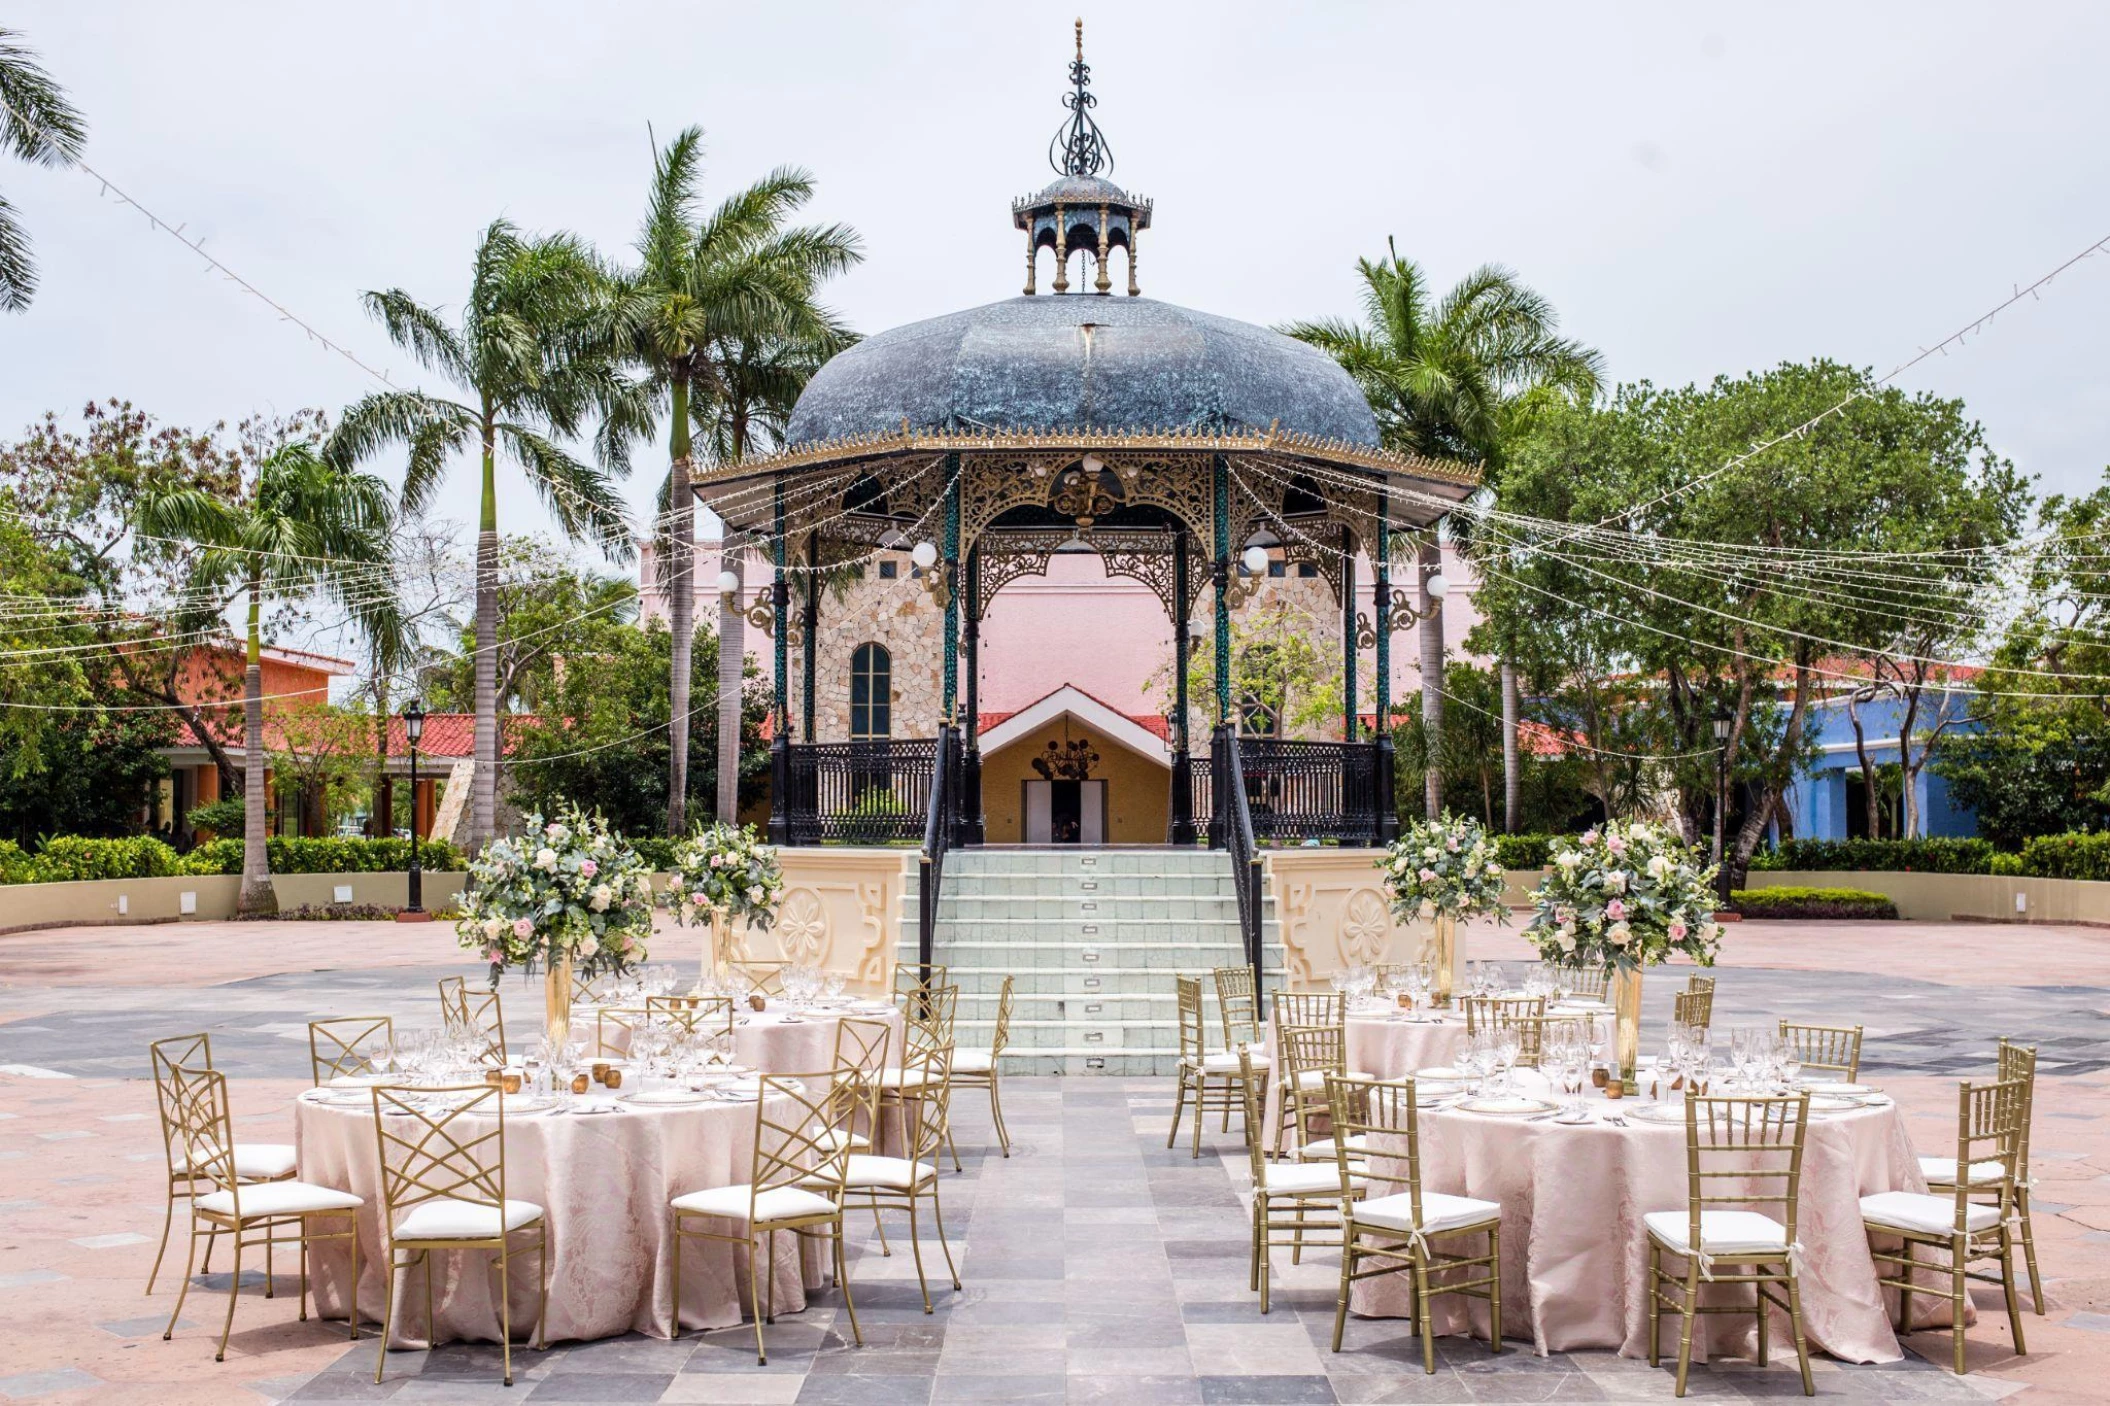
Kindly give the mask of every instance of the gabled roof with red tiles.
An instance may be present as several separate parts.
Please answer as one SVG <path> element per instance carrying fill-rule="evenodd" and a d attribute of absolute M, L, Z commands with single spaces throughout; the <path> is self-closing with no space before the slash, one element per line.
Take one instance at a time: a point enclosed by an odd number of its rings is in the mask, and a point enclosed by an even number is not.
<path fill-rule="evenodd" d="M 984 711 L 979 716 L 979 732 L 986 733 L 1017 714 L 1029 711 L 1056 694 L 1066 690 L 1074 692 L 1098 704 L 1107 711 L 1130 721 L 1164 741 L 1168 741 L 1170 736 L 1169 720 L 1161 713 L 1126 713 L 1087 691 L 1074 685 L 1067 684 L 1050 691 L 1019 709 L 1004 711 Z"/>
<path fill-rule="evenodd" d="M 470 713 L 436 712 L 427 714 L 420 744 L 420 756 L 435 758 L 465 758 L 473 755 L 474 715 Z M 207 728 L 222 747 L 237 750 L 245 745 L 242 720 L 229 709 L 230 716 L 207 719 Z M 409 757 L 407 733 L 401 716 L 391 716 L 388 722 L 388 754 L 392 759 Z M 500 717 L 500 727 L 507 754 L 515 750 L 514 731 L 537 722 L 532 715 L 508 714 Z M 264 729 L 266 750 L 285 751 L 286 738 L 279 714 L 266 714 Z M 173 747 L 196 747 L 202 745 L 187 724 L 179 724 Z"/>

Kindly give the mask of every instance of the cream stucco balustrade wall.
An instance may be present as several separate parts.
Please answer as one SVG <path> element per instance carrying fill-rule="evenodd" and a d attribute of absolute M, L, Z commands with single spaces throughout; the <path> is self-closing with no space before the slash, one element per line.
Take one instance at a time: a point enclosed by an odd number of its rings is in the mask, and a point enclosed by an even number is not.
<path fill-rule="evenodd" d="M 1333 972 L 1355 965 L 1414 961 L 1426 936 L 1426 924 L 1399 922 L 1393 915 L 1376 862 L 1384 851 L 1366 848 L 1316 847 L 1263 852 L 1264 894 L 1272 900 L 1272 912 L 1283 948 L 1283 977 L 1290 990 L 1325 985 Z"/>
<path fill-rule="evenodd" d="M 747 927 L 734 932 L 735 958 L 764 961 L 790 961 L 848 974 L 853 988 L 871 995 L 890 992 L 905 895 L 913 881 L 918 852 L 905 847 L 784 847 L 777 851 L 786 883 L 776 921 L 767 932 Z M 678 941 L 664 929 L 655 937 L 654 960 L 686 960 L 688 955 L 674 944 Z M 700 943 L 703 935 L 694 928 L 686 930 Z"/>

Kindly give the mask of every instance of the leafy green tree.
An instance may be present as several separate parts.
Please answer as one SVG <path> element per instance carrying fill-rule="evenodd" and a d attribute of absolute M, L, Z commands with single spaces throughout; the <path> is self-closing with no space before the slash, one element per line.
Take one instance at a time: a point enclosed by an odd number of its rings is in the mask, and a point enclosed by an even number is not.
<path fill-rule="evenodd" d="M 690 126 L 656 154 L 635 266 L 618 272 L 599 326 L 609 352 L 643 372 L 650 406 L 668 416 L 670 461 L 659 563 L 668 598 L 672 638 L 667 831 L 678 837 L 687 827 L 694 602 L 693 431 L 717 428 L 720 418 L 744 422 L 755 406 L 789 408 L 817 361 L 850 342 L 849 334 L 817 299 L 819 285 L 858 261 L 857 235 L 845 225 L 785 229 L 784 222 L 811 198 L 814 181 L 803 171 L 784 167 L 727 199 L 706 217 L 701 214 L 702 130 Z M 720 462 L 739 459 L 751 438 L 743 424 L 712 446 Z M 753 355 L 782 349 L 800 354 L 756 363 Z"/>
<path fill-rule="evenodd" d="M 1358 260 L 1365 323 L 1332 319 L 1292 324 L 1283 330 L 1328 352 L 1358 383 L 1373 409 L 1385 447 L 1426 458 L 1498 469 L 1520 427 L 1541 403 L 1590 404 L 1603 376 L 1600 353 L 1558 333 L 1558 317 L 1550 302 L 1500 265 L 1483 265 L 1438 299 L 1420 265 L 1401 256 L 1390 239 L 1384 260 Z M 1443 731 L 1444 639 L 1441 606 L 1424 595 L 1420 639 L 1423 717 L 1429 732 Z M 1429 819 L 1440 816 L 1444 789 L 1439 744 L 1437 764 L 1425 768 L 1424 806 Z M 1433 532 L 1419 546 L 1419 563 L 1424 579 L 1440 568 L 1440 548 Z"/>
<path fill-rule="evenodd" d="M 0 28 L 0 148 L 21 160 L 55 168 L 76 162 L 86 140 L 86 122 L 15 32 Z M 27 233 L 15 219 L 10 204 L 0 196 L 0 310 L 15 312 L 26 310 L 34 294 L 37 278 Z"/>
<path fill-rule="evenodd" d="M 1570 533 L 1531 533 L 1490 518 L 1481 528 L 1486 575 L 1475 603 L 1511 637 L 1539 680 L 1578 688 L 1624 672 L 1650 682 L 1666 718 L 1655 747 L 1683 760 L 1672 774 L 1689 831 L 1710 806 L 1713 709 L 1726 701 L 1732 718 L 1729 750 L 1750 800 L 1725 858 L 1740 876 L 1808 754 L 1808 710 L 1845 658 L 1920 654 L 1934 624 L 1952 630 L 1997 558 L 1980 550 L 2010 539 L 2029 506 L 2028 484 L 1990 448 L 1959 402 L 1877 386 L 1867 372 L 1820 360 L 1668 392 L 1645 384 L 1623 388 L 1607 408 L 1542 407 L 1499 476 L 1502 509 L 1574 526 Z M 1845 553 L 1888 553 L 1879 566 L 1838 576 Z M 1806 424 L 1807 430 L 1752 457 L 1749 446 Z M 1750 567 L 1753 552 L 1725 557 L 1723 545 L 1760 549 L 1775 566 Z"/>
<path fill-rule="evenodd" d="M 574 540 L 590 537 L 613 559 L 626 560 L 632 547 L 609 473 L 576 458 L 557 441 L 580 434 L 597 413 L 603 422 L 603 463 L 621 471 L 622 426 L 636 424 L 638 413 L 609 362 L 588 346 L 585 327 L 605 284 L 588 249 L 572 235 L 525 236 L 501 218 L 486 228 L 475 253 L 467 302 L 457 325 L 401 289 L 366 292 L 362 300 L 395 342 L 468 395 L 463 402 L 408 389 L 371 394 L 349 408 L 325 450 L 331 463 L 347 467 L 395 444 L 409 451 L 400 503 L 406 515 L 428 507 L 455 457 L 473 444 L 480 458 L 481 496 L 476 562 L 475 755 L 467 840 L 476 849 L 494 832 L 499 757 L 496 658 L 499 551 L 496 470 L 501 453 L 518 465 L 561 526 Z"/>
<path fill-rule="evenodd" d="M 232 499 L 193 487 L 161 488 L 144 495 L 138 509 L 141 532 L 187 540 L 202 548 L 197 569 L 202 580 L 238 583 L 246 599 L 245 734 L 245 861 L 238 907 L 244 914 L 276 911 L 266 844 L 265 744 L 261 662 L 263 613 L 267 599 L 303 598 L 320 590 L 371 631 L 388 631 L 393 595 L 389 580 L 391 511 L 387 486 L 375 477 L 326 464 L 313 442 L 299 441 L 278 448 L 260 461 L 253 476 Z M 332 569 L 317 576 L 316 563 L 330 562 Z"/>
<path fill-rule="evenodd" d="M 1341 715 L 1341 689 L 1309 627 L 1308 617 L 1282 597 L 1269 595 L 1233 613 L 1231 620 L 1231 695 L 1240 731 L 1287 737 L 1321 733 Z M 1210 729 L 1219 724 L 1214 687 L 1214 631 L 1205 631 L 1188 654 L 1188 692 L 1191 706 L 1202 713 Z M 1171 668 L 1169 663 L 1154 675 L 1149 686 L 1172 705 Z"/>

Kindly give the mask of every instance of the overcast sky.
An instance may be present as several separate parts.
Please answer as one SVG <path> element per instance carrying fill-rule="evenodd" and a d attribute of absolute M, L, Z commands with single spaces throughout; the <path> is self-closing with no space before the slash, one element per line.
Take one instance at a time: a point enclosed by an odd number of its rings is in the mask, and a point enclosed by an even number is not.
<path fill-rule="evenodd" d="M 1158 203 L 1139 271 L 1146 294 L 1258 323 L 1353 311 L 1353 261 L 1393 237 L 1444 285 L 1485 260 L 1508 264 L 1553 299 L 1569 332 L 1601 347 L 1616 379 L 1679 383 L 1822 354 L 1887 370 L 2109 232 L 2110 5 L 1849 5 L 1141 4 L 1084 9 L 1099 117 L 1117 156 L 1116 179 Z M 1023 264 L 1007 201 L 1050 180 L 1044 151 L 1060 120 L 1072 10 L 1014 4 L 189 4 L 15 0 L 0 16 L 40 53 L 89 119 L 88 161 L 274 297 L 407 385 L 420 377 L 358 309 L 358 290 L 397 285 L 428 301 L 459 305 L 477 232 L 498 214 L 536 230 L 568 228 L 613 251 L 632 240 L 649 169 L 648 129 L 706 128 L 710 200 L 784 162 L 810 167 L 820 184 L 811 215 L 861 229 L 868 259 L 833 289 L 837 305 L 865 332 L 1016 294 Z M 372 384 L 76 174 L 4 163 L 0 185 L 34 237 L 44 283 L 29 314 L 0 317 L 0 434 L 111 394 L 184 425 L 349 403 Z M 1901 383 L 1962 397 L 2002 449 L 2053 489 L 2086 489 L 2110 461 L 2110 255 L 2102 255 Z M 547 523 L 517 476 L 504 484 L 501 525 L 523 531 Z M 441 510 L 473 521 L 473 472 L 465 462 Z M 643 515 L 655 477 L 642 471 L 629 493 Z"/>

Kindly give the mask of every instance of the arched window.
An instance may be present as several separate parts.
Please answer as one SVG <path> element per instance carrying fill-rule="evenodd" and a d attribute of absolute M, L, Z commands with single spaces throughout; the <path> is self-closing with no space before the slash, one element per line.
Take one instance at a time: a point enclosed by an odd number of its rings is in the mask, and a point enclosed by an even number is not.
<path fill-rule="evenodd" d="M 853 651 L 850 696 L 850 736 L 852 740 L 886 739 L 890 736 L 891 714 L 891 658 L 888 650 L 878 643 L 864 643 Z"/>

